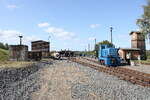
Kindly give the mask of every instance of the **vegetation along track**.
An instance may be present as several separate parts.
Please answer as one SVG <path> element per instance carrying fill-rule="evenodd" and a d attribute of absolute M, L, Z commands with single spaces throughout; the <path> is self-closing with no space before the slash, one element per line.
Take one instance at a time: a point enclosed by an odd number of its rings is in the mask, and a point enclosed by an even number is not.
<path fill-rule="evenodd" d="M 74 62 L 78 63 L 82 65 L 90 67 L 100 71 L 103 72 L 107 73 L 111 75 L 114 75 L 120 78 L 120 79 L 128 81 L 134 84 L 136 84 L 146 87 L 150 87 L 150 74 L 145 73 L 134 70 L 129 69 L 120 67 L 105 67 L 101 65 L 98 65 L 85 62 L 76 58 L 71 58 L 70 60 Z M 82 58 L 82 59 L 86 59 L 88 61 L 99 64 L 100 63 L 96 61 L 91 59 L 86 58 Z"/>

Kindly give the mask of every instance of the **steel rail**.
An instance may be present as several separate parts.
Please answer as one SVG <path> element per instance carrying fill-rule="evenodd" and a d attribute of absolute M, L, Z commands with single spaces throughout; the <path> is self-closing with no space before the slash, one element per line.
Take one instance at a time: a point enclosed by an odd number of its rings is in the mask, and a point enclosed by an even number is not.
<path fill-rule="evenodd" d="M 148 74 L 134 70 L 129 69 L 125 68 L 117 67 L 105 67 L 101 65 L 95 65 L 100 63 L 97 62 L 99 61 L 91 60 L 92 59 L 83 58 L 81 59 L 85 59 L 91 62 L 95 63 L 97 64 L 94 64 L 88 63 L 76 58 L 71 58 L 70 60 L 72 61 L 80 64 L 86 66 L 93 68 L 102 72 L 108 73 L 108 74 L 116 76 L 121 79 L 124 80 L 131 82 L 131 83 L 140 85 L 146 87 L 150 87 L 150 74 Z"/>

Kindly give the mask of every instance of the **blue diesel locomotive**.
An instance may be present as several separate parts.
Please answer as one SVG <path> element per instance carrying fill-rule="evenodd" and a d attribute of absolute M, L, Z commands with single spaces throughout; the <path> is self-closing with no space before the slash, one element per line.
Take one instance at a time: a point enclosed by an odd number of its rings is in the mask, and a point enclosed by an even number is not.
<path fill-rule="evenodd" d="M 99 53 L 98 58 L 99 62 L 103 65 L 111 67 L 109 66 L 119 66 L 121 62 L 121 60 L 119 56 L 118 51 L 119 49 L 112 46 L 106 45 L 100 45 L 98 55 Z"/>

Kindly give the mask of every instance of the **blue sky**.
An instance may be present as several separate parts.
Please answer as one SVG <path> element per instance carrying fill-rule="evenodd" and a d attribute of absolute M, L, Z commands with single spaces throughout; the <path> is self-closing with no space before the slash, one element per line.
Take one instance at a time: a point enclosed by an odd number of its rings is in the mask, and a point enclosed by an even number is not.
<path fill-rule="evenodd" d="M 87 49 L 88 44 L 90 44 L 92 50 L 94 43 L 94 38 L 96 38 L 98 42 L 104 40 L 110 40 L 110 31 L 109 29 L 111 25 L 114 28 L 113 33 L 113 43 L 118 47 L 130 47 L 130 38 L 129 34 L 130 32 L 138 29 L 136 22 L 137 19 L 140 18 L 143 13 L 143 9 L 142 6 L 146 4 L 146 0 L 0 0 L 0 13 L 1 11 L 0 18 L 0 42 L 6 42 L 10 44 L 18 44 L 19 42 L 18 35 L 21 34 L 24 36 L 23 43 L 30 46 L 30 42 L 39 39 L 47 41 L 49 36 L 50 36 L 51 45 L 51 49 L 54 50 L 68 49 L 75 50 L 83 50 Z M 149 45 L 147 45 L 147 49 L 150 49 Z"/>

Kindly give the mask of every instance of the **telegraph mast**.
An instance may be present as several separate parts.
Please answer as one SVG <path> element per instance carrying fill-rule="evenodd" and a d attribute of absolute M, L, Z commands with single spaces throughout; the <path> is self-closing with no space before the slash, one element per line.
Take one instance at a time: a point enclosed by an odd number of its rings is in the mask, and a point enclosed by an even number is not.
<path fill-rule="evenodd" d="M 19 36 L 20 40 L 20 45 L 22 45 L 22 40 L 23 36 L 21 35 Z"/>

